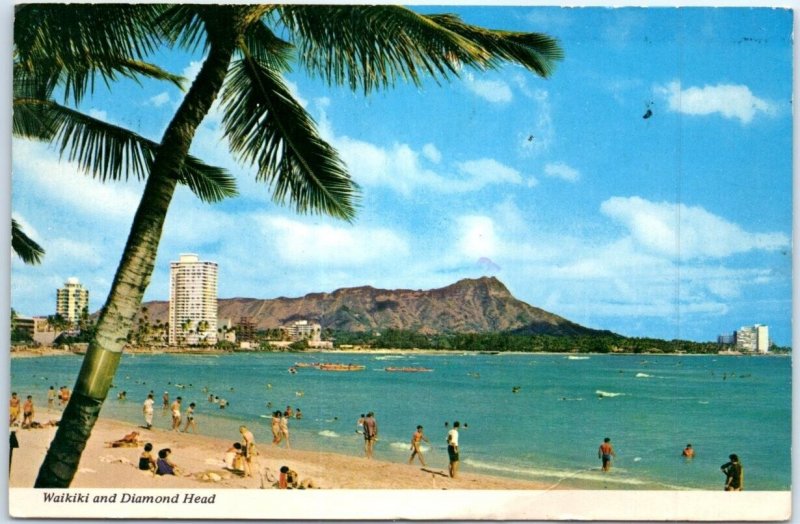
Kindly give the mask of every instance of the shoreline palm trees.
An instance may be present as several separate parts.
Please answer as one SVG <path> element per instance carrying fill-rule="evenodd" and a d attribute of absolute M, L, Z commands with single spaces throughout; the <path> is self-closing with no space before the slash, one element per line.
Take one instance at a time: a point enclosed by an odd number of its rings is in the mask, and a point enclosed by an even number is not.
<path fill-rule="evenodd" d="M 229 174 L 204 165 L 187 154 L 198 127 L 218 97 L 223 113 L 222 124 L 234 158 L 254 168 L 257 178 L 271 189 L 274 203 L 291 205 L 299 213 L 317 213 L 352 222 L 356 215 L 359 190 L 336 151 L 319 136 L 313 119 L 293 97 L 283 79 L 295 58 L 311 75 L 365 94 L 405 81 L 420 85 L 425 77 L 440 81 L 458 77 L 462 68 L 491 69 L 512 61 L 545 78 L 563 54 L 555 39 L 543 34 L 491 30 L 467 24 L 454 15 L 422 15 L 398 6 L 244 5 L 28 5 L 18 8 L 15 23 L 15 133 L 61 142 L 61 151 L 103 180 L 135 175 L 147 179 L 107 301 L 103 307 L 68 406 L 36 480 L 36 487 L 67 487 L 75 473 L 80 456 L 111 385 L 125 343 L 151 277 L 165 219 L 178 182 L 185 183 L 201 194 L 222 198 L 236 192 Z M 204 57 L 200 70 L 158 143 L 95 121 L 48 102 L 56 84 L 79 100 L 97 74 L 111 82 L 117 75 L 146 76 L 176 82 L 178 78 L 141 61 L 160 44 L 191 49 L 202 46 Z M 26 87 L 36 96 L 19 103 Z"/>

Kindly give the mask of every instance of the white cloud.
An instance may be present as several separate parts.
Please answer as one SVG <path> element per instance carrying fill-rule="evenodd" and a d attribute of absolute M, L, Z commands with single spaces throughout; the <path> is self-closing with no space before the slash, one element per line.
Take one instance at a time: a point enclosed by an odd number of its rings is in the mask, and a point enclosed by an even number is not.
<path fill-rule="evenodd" d="M 670 110 L 689 115 L 708 115 L 716 113 L 727 119 L 739 119 L 742 124 L 749 124 L 757 114 L 761 113 L 769 115 L 775 114 L 776 109 L 775 105 L 754 95 L 746 85 L 718 84 L 713 86 L 693 87 L 682 89 L 680 82 L 672 82 L 663 86 L 657 86 L 655 92 L 667 99 Z"/>
<path fill-rule="evenodd" d="M 185 67 L 182 73 L 182 76 L 187 79 L 188 83 L 191 84 L 199 72 L 202 66 L 202 61 L 191 61 L 188 66 Z"/>
<path fill-rule="evenodd" d="M 422 150 L 423 154 L 427 159 L 436 164 L 440 163 L 442 156 L 441 152 L 438 150 L 434 144 L 429 143 L 424 145 Z"/>
<path fill-rule="evenodd" d="M 471 216 L 463 216 L 457 219 L 458 231 L 457 246 L 457 252 L 464 256 L 468 260 L 474 261 L 481 258 L 494 258 L 498 250 L 499 241 L 496 234 L 494 222 L 490 217 L 473 215 Z"/>
<path fill-rule="evenodd" d="M 132 188 L 139 182 L 99 182 L 80 171 L 76 165 L 63 161 L 59 161 L 57 155 L 43 144 L 15 139 L 13 160 L 15 176 L 24 177 L 26 181 L 35 185 L 38 192 L 43 196 L 71 207 L 74 211 L 108 220 L 131 219 L 140 199 L 140 191 Z"/>
<path fill-rule="evenodd" d="M 482 159 L 474 160 L 463 162 L 458 164 L 458 169 L 464 173 L 470 175 L 471 179 L 467 184 L 477 189 L 487 185 L 499 183 L 520 184 L 523 182 L 523 178 L 518 171 L 503 164 L 493 159 Z"/>
<path fill-rule="evenodd" d="M 88 115 L 93 118 L 106 122 L 108 122 L 108 115 L 107 111 L 94 108 L 88 110 Z"/>
<path fill-rule="evenodd" d="M 373 263 L 380 260 L 396 260 L 407 256 L 409 252 L 408 244 L 400 235 L 386 228 L 340 227 L 325 224 L 310 224 L 282 217 L 261 215 L 253 217 L 263 233 L 275 239 L 276 250 L 275 255 L 294 266 L 317 265 L 322 260 L 328 268 L 359 266 Z"/>
<path fill-rule="evenodd" d="M 561 162 L 554 163 L 550 163 L 546 165 L 544 171 L 547 176 L 561 179 L 570 182 L 575 182 L 580 179 L 580 175 L 579 171 Z"/>
<path fill-rule="evenodd" d="M 170 102 L 170 95 L 166 92 L 162 92 L 152 97 L 148 101 L 148 103 L 156 107 L 160 107 Z"/>
<path fill-rule="evenodd" d="M 638 197 L 612 197 L 601 204 L 601 212 L 626 227 L 631 237 L 640 245 L 650 251 L 669 257 L 687 259 L 705 257 L 719 258 L 754 250 L 772 251 L 788 247 L 790 242 L 789 238 L 781 233 L 750 233 L 745 231 L 741 227 L 711 213 L 702 208 L 664 202 L 651 202 Z"/>
<path fill-rule="evenodd" d="M 465 86 L 472 92 L 482 98 L 492 103 L 508 103 L 514 98 L 510 87 L 506 82 L 499 80 L 495 80 L 477 79 L 472 73 L 465 76 Z"/>

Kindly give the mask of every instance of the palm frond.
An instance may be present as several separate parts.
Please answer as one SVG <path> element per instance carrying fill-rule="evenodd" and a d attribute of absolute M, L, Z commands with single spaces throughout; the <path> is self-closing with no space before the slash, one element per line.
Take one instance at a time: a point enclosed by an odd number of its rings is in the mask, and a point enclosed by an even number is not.
<path fill-rule="evenodd" d="M 240 49 L 242 56 L 251 56 L 260 63 L 264 64 L 271 69 L 275 71 L 290 71 L 290 63 L 293 57 L 293 46 L 289 43 L 279 38 L 261 21 L 256 21 L 248 26 Z"/>
<path fill-rule="evenodd" d="M 142 180 L 149 174 L 158 144 L 127 129 L 107 123 L 51 101 L 30 99 L 15 99 L 12 130 L 15 136 L 56 142 L 62 155 L 70 161 L 76 162 L 83 171 L 102 181 L 113 180 L 126 180 L 131 176 Z M 179 174 L 180 180 L 204 202 L 215 202 L 237 194 L 235 178 L 223 168 L 208 165 L 194 157 L 188 156 Z"/>
<path fill-rule="evenodd" d="M 13 251 L 22 259 L 24 263 L 32 265 L 40 264 L 45 252 L 43 248 L 24 233 L 22 228 L 15 219 L 12 218 L 11 227 L 11 242 Z"/>
<path fill-rule="evenodd" d="M 466 24 L 455 15 L 430 15 L 429 18 L 439 25 L 475 43 L 485 49 L 490 57 L 490 62 L 494 67 L 503 61 L 516 62 L 546 79 L 553 71 L 556 61 L 562 60 L 564 56 L 563 51 L 556 39 L 548 35 L 540 33 L 529 33 L 487 29 L 477 26 Z"/>
<path fill-rule="evenodd" d="M 205 34 L 205 27 L 197 9 L 202 6 L 187 4 L 170 5 L 161 15 L 156 22 L 165 39 L 172 44 L 194 51 L 201 46 L 205 49 L 208 44 Z"/>
<path fill-rule="evenodd" d="M 347 85 L 352 89 L 362 89 L 366 93 L 378 88 L 390 87 L 400 80 L 420 84 L 424 76 L 430 76 L 437 82 L 458 75 L 463 66 L 481 69 L 493 68 L 505 61 L 517 62 L 539 73 L 549 73 L 552 60 L 560 57 L 560 49 L 554 40 L 544 35 L 485 30 L 464 23 L 455 15 L 422 15 L 400 6 L 354 6 L 284 5 L 279 7 L 280 21 L 295 35 L 300 57 L 310 74 L 320 76 L 332 84 Z"/>
<path fill-rule="evenodd" d="M 229 197 L 238 195 L 237 187 L 235 178 L 225 169 L 205 164 L 195 157 L 188 155 L 180 172 L 180 181 L 184 184 L 203 201 L 210 203 L 217 202 Z"/>
<path fill-rule="evenodd" d="M 235 62 L 231 67 L 222 96 L 224 114 L 223 123 L 233 152 L 241 162 L 258 166 L 258 180 L 264 180 L 272 189 L 274 201 L 280 204 L 291 202 L 297 211 L 321 213 L 347 220 L 354 219 L 358 188 L 349 176 L 345 166 L 334 149 L 319 137 L 312 119 L 294 99 L 277 73 L 251 56 Z"/>
<path fill-rule="evenodd" d="M 165 6 L 154 4 L 93 5 L 89 4 L 25 4 L 18 8 L 15 15 L 14 32 L 15 50 L 18 62 L 32 74 L 49 77 L 48 83 L 52 83 L 54 76 L 65 87 L 65 97 L 71 97 L 78 103 L 88 90 L 93 89 L 97 74 L 106 82 L 113 81 L 116 73 L 129 74 L 134 71 L 132 64 L 152 52 L 160 40 L 155 22 Z"/>

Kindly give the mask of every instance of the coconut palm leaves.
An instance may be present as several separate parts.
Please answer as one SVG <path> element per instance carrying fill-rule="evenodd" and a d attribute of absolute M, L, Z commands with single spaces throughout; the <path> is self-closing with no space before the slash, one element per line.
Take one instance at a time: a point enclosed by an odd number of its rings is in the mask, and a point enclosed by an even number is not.
<path fill-rule="evenodd" d="M 45 253 L 43 249 L 34 241 L 26 235 L 16 220 L 12 218 L 11 237 L 12 250 L 27 264 L 35 265 L 41 263 L 41 260 Z"/>
<path fill-rule="evenodd" d="M 302 62 L 312 75 L 320 76 L 332 84 L 347 85 L 353 90 L 360 89 L 367 93 L 375 89 L 393 86 L 397 80 L 410 81 L 419 85 L 426 75 L 440 81 L 458 75 L 463 66 L 484 70 L 494 68 L 505 62 L 515 62 L 546 78 L 552 73 L 554 62 L 562 58 L 562 52 L 555 38 L 535 33 L 520 33 L 492 30 L 466 24 L 456 15 L 421 15 L 403 7 L 391 6 L 350 6 L 292 5 L 279 7 L 279 20 L 292 32 Z"/>

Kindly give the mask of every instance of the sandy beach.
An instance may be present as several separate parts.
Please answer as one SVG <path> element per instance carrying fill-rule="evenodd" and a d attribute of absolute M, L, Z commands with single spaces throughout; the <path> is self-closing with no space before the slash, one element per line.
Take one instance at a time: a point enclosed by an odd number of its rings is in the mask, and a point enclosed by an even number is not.
<path fill-rule="evenodd" d="M 71 488 L 154 488 L 271 489 L 273 484 L 266 479 L 277 475 L 280 468 L 285 465 L 297 472 L 301 481 L 310 478 L 322 489 L 501 489 L 524 490 L 544 489 L 542 485 L 533 482 L 464 473 L 453 480 L 446 475 L 446 464 L 430 464 L 424 469 L 418 464 L 408 465 L 329 453 L 279 448 L 264 440 L 272 435 L 255 435 L 259 453 L 252 477 L 244 478 L 224 470 L 224 453 L 240 435 L 232 433 L 230 441 L 208 437 L 201 434 L 180 433 L 154 428 L 148 431 L 132 424 L 101 418 L 94 428 Z M 39 468 L 56 428 L 47 425 L 41 429 L 15 429 L 21 447 L 14 451 L 9 483 L 11 488 L 25 488 L 33 486 Z M 106 443 L 119 439 L 133 430 L 139 431 L 143 442 L 152 442 L 155 450 L 169 447 L 172 451 L 171 458 L 187 476 L 158 476 L 137 470 L 136 464 L 143 448 L 111 448 Z M 54 420 L 60 413 L 42 411 L 39 421 L 46 422 L 50 414 Z M 221 480 L 203 480 L 203 474 L 216 473 Z"/>

